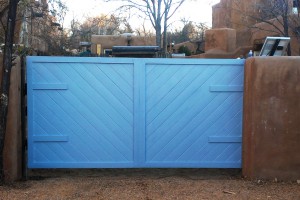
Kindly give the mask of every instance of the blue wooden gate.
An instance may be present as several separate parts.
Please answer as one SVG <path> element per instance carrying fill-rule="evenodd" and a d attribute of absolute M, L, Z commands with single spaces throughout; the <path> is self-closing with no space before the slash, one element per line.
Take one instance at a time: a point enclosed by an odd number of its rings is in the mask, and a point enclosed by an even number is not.
<path fill-rule="evenodd" d="M 242 106 L 243 98 L 243 60 L 179 59 L 136 59 L 53 57 L 27 57 L 28 105 L 28 168 L 118 168 L 165 167 L 241 168 L 241 163 Z"/>

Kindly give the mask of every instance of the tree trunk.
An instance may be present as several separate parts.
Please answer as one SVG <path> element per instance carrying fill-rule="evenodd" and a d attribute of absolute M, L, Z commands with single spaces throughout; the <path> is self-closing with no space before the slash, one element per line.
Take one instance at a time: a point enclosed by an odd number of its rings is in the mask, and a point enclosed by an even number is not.
<path fill-rule="evenodd" d="M 283 16 L 283 21 L 284 35 L 285 37 L 289 37 L 289 23 L 288 16 L 286 15 Z M 290 44 L 288 44 L 287 49 L 287 55 L 290 56 L 291 56 L 291 48 Z"/>
<path fill-rule="evenodd" d="M 289 24 L 290 26 L 289 21 L 289 2 L 287 1 L 285 1 L 284 4 L 282 3 L 284 7 L 283 8 L 283 16 L 282 14 L 283 22 L 284 36 L 287 37 L 289 37 Z M 288 44 L 287 49 L 287 55 L 290 56 L 291 56 L 291 48 L 290 44 Z"/>
<path fill-rule="evenodd" d="M 161 24 L 157 24 L 156 27 L 156 31 L 155 29 L 156 33 L 156 45 L 160 47 L 161 47 Z"/>
<path fill-rule="evenodd" d="M 4 53 L 2 73 L 1 93 L 0 100 L 0 180 L 4 180 L 3 163 L 3 154 L 5 135 L 6 129 L 6 125 L 8 109 L 9 95 L 10 77 L 12 65 L 13 42 L 14 38 L 14 33 L 16 18 L 16 14 L 17 10 L 18 0 L 10 0 L 9 3 L 9 8 L 7 20 L 7 25 L 5 37 L 5 42 Z"/>
<path fill-rule="evenodd" d="M 165 11 L 166 12 L 164 18 L 164 25 L 163 40 L 163 49 L 164 53 L 167 53 L 167 12 Z"/>
<path fill-rule="evenodd" d="M 157 13 L 155 21 L 156 38 L 156 45 L 160 47 L 161 49 L 161 29 L 162 31 L 161 22 L 161 6 L 162 0 L 158 0 L 157 3 L 158 4 L 157 7 Z"/>

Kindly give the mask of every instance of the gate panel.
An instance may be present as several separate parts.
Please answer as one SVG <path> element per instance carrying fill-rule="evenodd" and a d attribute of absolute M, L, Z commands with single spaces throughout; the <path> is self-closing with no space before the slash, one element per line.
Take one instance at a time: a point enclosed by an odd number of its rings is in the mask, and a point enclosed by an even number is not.
<path fill-rule="evenodd" d="M 151 166 L 159 166 L 163 163 L 165 166 L 174 167 L 240 167 L 241 157 L 241 136 L 242 128 L 241 124 L 242 114 L 242 99 L 243 71 L 240 67 L 234 66 L 214 65 L 180 64 L 164 65 L 148 65 L 146 69 L 147 77 L 146 85 L 147 91 L 146 102 L 146 157 L 147 163 Z"/>
<path fill-rule="evenodd" d="M 76 62 L 72 63 L 63 61 L 62 62 L 32 61 L 31 64 L 29 58 L 28 84 L 29 120 L 29 167 L 96 167 L 100 164 L 104 165 L 108 163 L 116 165 L 132 166 L 133 161 L 133 67 L 133 63 L 125 64 Z"/>
<path fill-rule="evenodd" d="M 237 168 L 241 167 L 242 101 L 243 92 L 243 60 L 175 59 L 123 59 L 44 57 L 28 57 L 28 159 L 30 168 L 61 168 L 134 167 L 226 167 Z"/>

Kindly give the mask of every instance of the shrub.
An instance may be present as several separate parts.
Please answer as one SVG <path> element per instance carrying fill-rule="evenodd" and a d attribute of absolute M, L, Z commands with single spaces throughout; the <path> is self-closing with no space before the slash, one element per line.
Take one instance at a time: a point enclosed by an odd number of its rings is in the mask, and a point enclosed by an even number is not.
<path fill-rule="evenodd" d="M 179 47 L 178 52 L 179 53 L 185 53 L 186 56 L 190 56 L 192 54 L 190 49 L 186 46 L 183 45 Z"/>

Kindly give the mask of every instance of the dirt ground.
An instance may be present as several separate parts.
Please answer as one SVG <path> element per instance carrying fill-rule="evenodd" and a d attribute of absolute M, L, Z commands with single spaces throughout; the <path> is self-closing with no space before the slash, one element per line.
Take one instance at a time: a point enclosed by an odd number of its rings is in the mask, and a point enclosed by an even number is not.
<path fill-rule="evenodd" d="M 28 173 L 28 180 L 4 185 L 0 185 L 0 199 L 19 199 L 95 199 L 145 200 L 168 199 L 180 199 L 184 200 L 193 199 L 277 199 L 289 199 L 300 200 L 300 184 L 296 182 L 267 181 L 259 180 L 252 181 L 246 180 L 241 177 L 241 171 L 234 169 L 141 169 L 98 169 L 96 170 L 33 170 Z"/>

